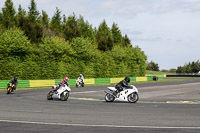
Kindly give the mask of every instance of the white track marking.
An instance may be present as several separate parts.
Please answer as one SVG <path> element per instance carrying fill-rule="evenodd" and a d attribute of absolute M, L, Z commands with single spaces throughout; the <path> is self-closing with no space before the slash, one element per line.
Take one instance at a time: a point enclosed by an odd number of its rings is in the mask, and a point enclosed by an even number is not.
<path fill-rule="evenodd" d="M 4 122 L 17 123 L 32 124 L 50 125 L 66 126 L 75 126 L 90 127 L 102 127 L 117 128 L 115 127 L 124 128 L 142 128 L 157 129 L 200 129 L 200 127 L 175 127 L 165 126 L 167 127 L 161 126 L 127 126 L 123 125 L 125 126 L 121 125 L 98 125 L 82 124 L 75 124 L 59 123 L 55 123 L 39 122 L 24 121 L 20 121 L 6 120 L 0 120 L 0 122 Z"/>
<path fill-rule="evenodd" d="M 171 87 L 184 86 L 189 86 L 190 87 L 192 85 L 200 85 L 200 83 L 198 82 L 196 83 L 185 83 L 181 84 L 169 85 L 153 86 L 141 87 L 138 89 L 151 89 L 154 88 L 152 89 L 156 88 L 160 88 Z"/>
<path fill-rule="evenodd" d="M 91 93 L 100 92 L 104 92 L 102 90 L 100 91 L 89 91 L 77 92 L 72 92 L 69 94 L 82 94 Z"/>

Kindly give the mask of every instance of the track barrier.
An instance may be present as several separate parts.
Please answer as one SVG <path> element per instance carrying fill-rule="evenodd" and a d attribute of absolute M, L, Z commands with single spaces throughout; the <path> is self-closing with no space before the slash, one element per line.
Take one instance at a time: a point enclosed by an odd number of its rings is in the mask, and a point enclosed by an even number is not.
<path fill-rule="evenodd" d="M 18 80 L 18 84 L 17 87 L 21 87 L 25 88 L 32 87 L 39 87 L 52 86 L 57 84 L 63 79 L 56 79 L 54 80 Z M 117 83 L 124 79 L 124 77 L 122 78 L 97 78 L 85 79 L 85 84 L 88 85 L 104 85 L 108 84 Z M 130 77 L 130 82 L 135 82 L 148 81 L 152 81 L 154 80 L 154 76 L 148 76 L 144 77 Z M 0 88 L 6 88 L 8 83 L 11 80 L 0 80 Z M 76 79 L 69 79 L 69 85 L 76 85 Z M 164 75 L 157 75 L 157 77 L 167 77 Z"/>

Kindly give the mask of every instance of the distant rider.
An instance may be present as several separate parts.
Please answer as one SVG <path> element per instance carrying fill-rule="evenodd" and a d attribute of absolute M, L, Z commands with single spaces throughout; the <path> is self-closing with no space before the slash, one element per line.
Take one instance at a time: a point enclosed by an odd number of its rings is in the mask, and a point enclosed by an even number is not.
<path fill-rule="evenodd" d="M 17 81 L 18 77 L 16 76 L 13 79 L 10 80 L 10 82 L 8 83 L 8 85 L 11 83 L 11 86 L 13 86 L 13 89 L 16 90 L 16 87 L 18 83 L 18 80 Z M 14 85 L 14 86 L 13 85 Z"/>
<path fill-rule="evenodd" d="M 68 85 L 66 86 L 70 85 L 68 83 L 68 79 L 69 81 L 68 77 L 64 77 L 64 79 L 60 81 L 60 83 L 56 86 L 52 92 L 54 92 L 58 90 L 62 85 Z"/>
<path fill-rule="evenodd" d="M 77 78 L 77 80 L 80 79 L 84 85 L 84 78 L 83 74 L 79 74 L 81 75 Z"/>
<path fill-rule="evenodd" d="M 125 77 L 125 79 L 119 82 L 115 87 L 117 89 L 116 94 L 120 92 L 121 91 L 123 91 L 123 88 L 127 87 L 125 88 L 132 88 L 127 84 L 130 82 L 130 78 L 129 77 Z"/>

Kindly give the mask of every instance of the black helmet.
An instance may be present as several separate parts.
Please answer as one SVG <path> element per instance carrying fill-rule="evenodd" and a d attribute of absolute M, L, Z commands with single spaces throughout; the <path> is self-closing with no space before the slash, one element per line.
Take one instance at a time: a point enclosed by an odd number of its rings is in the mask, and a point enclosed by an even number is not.
<path fill-rule="evenodd" d="M 130 78 L 129 77 L 125 77 L 124 81 L 125 80 L 128 84 L 130 82 Z"/>
<path fill-rule="evenodd" d="M 16 82 L 18 77 L 16 76 L 15 76 L 14 79 Z"/>

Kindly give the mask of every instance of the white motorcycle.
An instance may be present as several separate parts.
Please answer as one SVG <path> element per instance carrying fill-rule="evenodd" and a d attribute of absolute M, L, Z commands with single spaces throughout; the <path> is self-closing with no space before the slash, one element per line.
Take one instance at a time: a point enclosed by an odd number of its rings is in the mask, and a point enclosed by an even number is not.
<path fill-rule="evenodd" d="M 120 101 L 124 101 L 132 103 L 136 103 L 139 99 L 138 90 L 134 85 L 131 85 L 131 88 L 124 88 L 123 91 L 120 92 L 115 95 L 117 89 L 114 87 L 108 87 L 109 90 L 106 90 L 105 93 L 106 93 L 105 97 L 105 101 L 107 102 Z"/>
<path fill-rule="evenodd" d="M 76 81 L 76 87 L 84 87 L 84 83 L 79 77 Z"/>
<path fill-rule="evenodd" d="M 47 98 L 48 100 L 59 99 L 63 101 L 66 101 L 68 99 L 69 95 L 69 94 L 71 91 L 70 87 L 64 84 L 64 85 L 60 87 L 57 91 L 53 92 L 51 91 L 47 94 Z M 51 89 L 56 89 L 54 88 L 58 86 L 55 85 L 51 87 L 53 88 Z"/>

